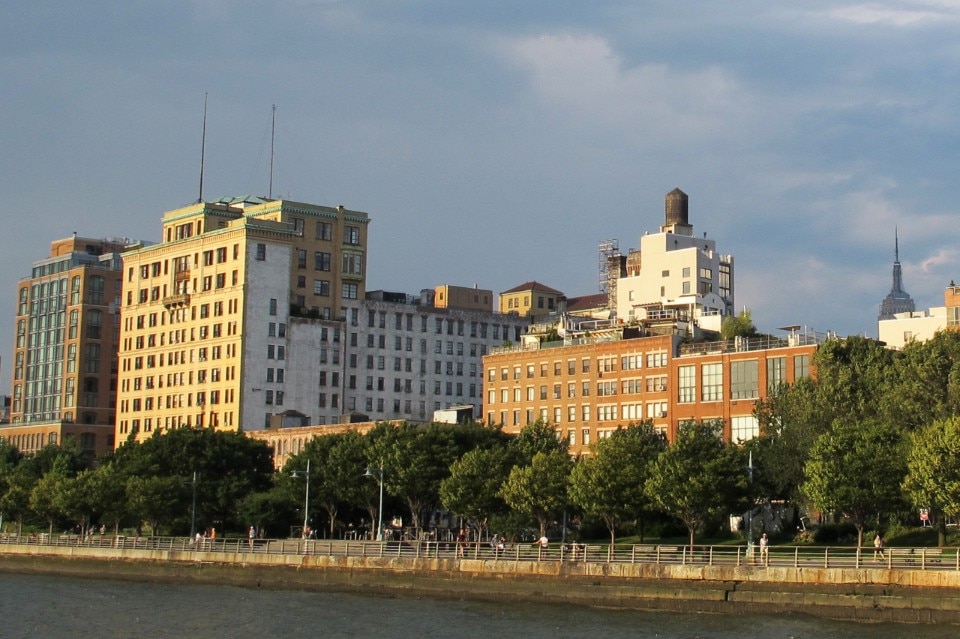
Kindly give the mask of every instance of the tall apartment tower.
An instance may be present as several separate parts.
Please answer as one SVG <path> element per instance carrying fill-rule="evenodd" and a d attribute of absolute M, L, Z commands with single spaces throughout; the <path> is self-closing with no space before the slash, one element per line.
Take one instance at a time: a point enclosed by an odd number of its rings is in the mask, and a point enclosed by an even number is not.
<path fill-rule="evenodd" d="M 902 273 L 901 263 L 899 261 L 899 252 L 898 235 L 895 231 L 895 259 L 893 264 L 892 281 L 892 287 L 890 293 L 885 297 L 880 306 L 880 310 L 878 320 L 885 320 L 894 319 L 897 314 L 902 313 L 911 313 L 915 311 L 915 302 L 903 288 Z"/>
<path fill-rule="evenodd" d="M 338 389 L 324 390 L 324 406 L 320 405 L 321 382 L 343 374 L 343 304 L 364 298 L 368 216 L 362 212 L 283 200 L 240 198 L 193 204 L 164 214 L 162 243 L 124 253 L 116 443 L 149 436 L 158 429 L 205 427 L 243 431 L 267 428 L 275 416 L 298 415 L 303 422 L 314 423 L 340 415 L 342 408 Z M 296 366 L 287 365 L 295 354 Z"/>
<path fill-rule="evenodd" d="M 658 233 L 647 233 L 641 239 L 639 250 L 630 250 L 625 261 L 625 272 L 615 281 L 617 320 L 626 323 L 636 320 L 650 321 L 660 319 L 675 325 L 687 326 L 690 333 L 696 328 L 718 331 L 723 318 L 734 313 L 734 256 L 717 253 L 714 241 L 705 236 L 696 237 L 689 221 L 688 196 L 678 188 L 665 195 L 665 221 Z"/>
<path fill-rule="evenodd" d="M 139 245 L 124 239 L 91 239 L 75 236 L 51 242 L 50 257 L 34 263 L 31 275 L 19 282 L 15 327 L 10 424 L 0 431 L 0 435 L 25 452 L 34 452 L 46 444 L 57 443 L 65 437 L 77 437 L 88 454 L 97 454 L 112 448 L 116 405 L 115 398 L 118 376 L 116 355 L 118 342 L 122 252 Z"/>

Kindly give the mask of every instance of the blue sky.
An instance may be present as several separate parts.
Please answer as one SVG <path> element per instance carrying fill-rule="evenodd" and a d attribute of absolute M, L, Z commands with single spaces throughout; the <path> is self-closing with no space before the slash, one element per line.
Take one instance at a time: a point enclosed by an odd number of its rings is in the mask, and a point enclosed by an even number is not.
<path fill-rule="evenodd" d="M 203 96 L 209 96 L 204 197 L 268 193 L 271 105 L 277 105 L 273 196 L 363 210 L 371 215 L 368 287 L 413 292 L 442 283 L 482 286 L 498 292 L 533 278 L 575 296 L 597 291 L 597 243 L 615 237 L 624 252 L 663 222 L 663 195 L 678 186 L 690 196 L 690 222 L 736 258 L 736 304 L 750 309 L 761 330 L 797 323 L 822 331 L 876 336 L 878 304 L 890 289 L 894 228 L 898 226 L 905 287 L 921 308 L 942 305 L 944 287 L 960 275 L 957 182 L 960 129 L 960 0 L 885 0 L 862 2 L 751 0 L 705 1 L 451 2 L 273 0 L 269 3 L 225 0 L 140 2 L 36 0 L 9 6 L 0 47 L 0 173 L 4 226 L 0 256 L 0 394 L 9 391 L 16 281 L 48 253 L 49 241 L 71 235 L 159 240 L 162 213 L 197 200 Z"/>

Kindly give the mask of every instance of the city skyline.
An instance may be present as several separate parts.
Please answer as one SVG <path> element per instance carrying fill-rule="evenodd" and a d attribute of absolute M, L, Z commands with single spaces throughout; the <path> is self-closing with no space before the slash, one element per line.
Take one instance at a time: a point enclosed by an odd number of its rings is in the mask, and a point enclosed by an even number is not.
<path fill-rule="evenodd" d="M 943 304 L 943 289 L 957 277 L 955 169 L 958 52 L 953 41 L 960 3 L 943 0 L 904 0 L 887 2 L 729 3 L 719 16 L 705 3 L 593 3 L 492 3 L 466 7 L 447 3 L 276 3 L 266 10 L 228 1 L 142 8 L 97 1 L 80 6 L 18 5 L 2 48 L 5 121 L 0 127 L 6 210 L 0 303 L 0 394 L 9 393 L 16 283 L 54 240 L 72 235 L 158 241 L 162 213 L 198 200 L 203 98 L 209 100 L 203 199 L 250 194 L 280 197 L 366 211 L 371 217 L 368 288 L 411 292 L 445 283 L 503 291 L 532 279 L 577 297 L 598 291 L 597 243 L 615 237 L 624 252 L 660 226 L 664 194 L 678 186 L 690 196 L 690 222 L 737 260 L 737 308 L 750 308 L 761 331 L 791 324 L 876 337 L 878 306 L 890 289 L 896 227 L 905 289 L 922 309 Z M 274 169 L 270 175 L 271 110 L 277 106 Z"/>

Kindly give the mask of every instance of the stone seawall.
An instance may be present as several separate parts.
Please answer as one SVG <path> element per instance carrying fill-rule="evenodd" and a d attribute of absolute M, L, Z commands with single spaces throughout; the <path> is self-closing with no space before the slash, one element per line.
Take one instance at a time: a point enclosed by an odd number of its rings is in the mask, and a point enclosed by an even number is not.
<path fill-rule="evenodd" d="M 805 613 L 828 618 L 875 622 L 888 621 L 960 624 L 960 572 L 909 570 L 631 564 L 451 559 L 410 559 L 308 555 L 38 547 L 6 545 L 0 548 L 0 571 L 180 583 L 220 584 L 254 588 L 372 592 L 382 594 L 494 600 L 523 599 L 613 608 L 669 610 L 701 612 Z"/>

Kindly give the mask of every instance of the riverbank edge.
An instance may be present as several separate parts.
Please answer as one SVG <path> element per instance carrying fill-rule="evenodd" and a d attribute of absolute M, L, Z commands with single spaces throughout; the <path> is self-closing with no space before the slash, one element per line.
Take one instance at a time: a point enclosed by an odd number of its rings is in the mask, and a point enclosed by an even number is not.
<path fill-rule="evenodd" d="M 620 609 L 715 613 L 807 614 L 823 618 L 864 622 L 938 623 L 960 624 L 960 575 L 955 571 L 923 571 L 872 569 L 828 569 L 780 567 L 665 565 L 451 559 L 424 559 L 163 551 L 113 551 L 109 549 L 4 546 L 0 551 L 0 571 L 8 572 L 169 583 L 207 584 L 280 590 L 335 591 L 384 595 L 503 601 L 527 600 Z"/>

